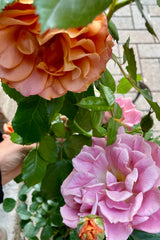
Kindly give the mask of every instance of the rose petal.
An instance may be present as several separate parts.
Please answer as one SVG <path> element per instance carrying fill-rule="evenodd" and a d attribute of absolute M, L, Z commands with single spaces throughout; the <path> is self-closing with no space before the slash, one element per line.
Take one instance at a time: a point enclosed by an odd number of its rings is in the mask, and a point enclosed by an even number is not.
<path fill-rule="evenodd" d="M 70 227 L 71 228 L 76 228 L 78 223 L 80 219 L 78 216 L 78 210 L 68 207 L 70 206 L 65 205 L 64 206 L 60 208 L 60 212 L 62 217 L 63 217 L 63 223 Z"/>

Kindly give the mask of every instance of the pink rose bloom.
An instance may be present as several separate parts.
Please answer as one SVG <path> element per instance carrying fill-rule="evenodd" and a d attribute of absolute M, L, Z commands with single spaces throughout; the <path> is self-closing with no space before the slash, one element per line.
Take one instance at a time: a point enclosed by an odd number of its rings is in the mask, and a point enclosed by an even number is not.
<path fill-rule="evenodd" d="M 105 229 L 105 234 L 108 240 L 116 240 L 118 235 L 118 240 L 126 240 L 132 232 L 134 228 L 151 233 L 156 233 L 160 232 L 160 192 L 158 188 L 160 185 L 160 148 L 156 143 L 146 142 L 140 135 L 130 135 L 123 132 L 122 128 L 120 128 L 121 133 L 118 134 L 116 142 L 112 145 L 106 147 L 106 139 L 98 138 L 93 138 L 92 147 L 84 146 L 80 154 L 73 159 L 73 164 L 74 168 L 70 175 L 65 180 L 62 185 L 61 190 L 63 196 L 66 204 L 61 209 L 61 213 L 64 223 L 71 228 L 76 228 L 80 218 L 90 214 L 95 214 L 103 218 Z"/>
<path fill-rule="evenodd" d="M 132 102 L 132 99 L 130 98 L 124 98 L 121 96 L 117 98 L 116 98 L 115 102 L 119 104 L 122 110 L 122 115 L 121 119 L 117 119 L 118 122 L 125 127 L 126 127 L 130 132 L 133 126 L 134 125 L 140 123 L 141 119 L 141 117 L 142 113 L 140 111 L 136 110 L 135 106 Z M 105 112 L 104 119 L 103 118 L 103 123 L 109 122 L 108 121 L 111 116 L 111 113 L 109 112 Z"/>

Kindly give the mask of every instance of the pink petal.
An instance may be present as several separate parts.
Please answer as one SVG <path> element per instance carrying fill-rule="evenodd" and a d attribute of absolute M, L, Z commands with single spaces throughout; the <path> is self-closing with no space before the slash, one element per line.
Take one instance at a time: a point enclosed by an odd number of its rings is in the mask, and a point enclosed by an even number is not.
<path fill-rule="evenodd" d="M 126 189 L 130 192 L 132 192 L 133 187 L 135 182 L 137 181 L 138 177 L 138 172 L 136 168 L 134 168 L 133 171 L 126 176 L 125 183 Z"/>
<path fill-rule="evenodd" d="M 106 238 L 108 240 L 124 240 L 128 239 L 129 235 L 131 234 L 133 230 L 131 224 L 129 223 L 121 223 L 113 224 L 108 221 L 105 218 L 104 222 Z"/>
<path fill-rule="evenodd" d="M 159 176 L 159 172 L 156 166 L 154 165 L 150 165 L 152 166 L 148 166 L 145 170 L 144 168 L 143 171 L 139 171 L 139 177 L 137 182 L 134 188 L 134 192 L 143 192 L 143 193 L 151 189 L 155 184 Z"/>
<path fill-rule="evenodd" d="M 148 220 L 144 222 L 134 226 L 135 229 L 136 227 L 136 229 L 151 233 L 159 233 L 160 231 L 160 208 L 157 212 L 150 216 Z"/>
<path fill-rule="evenodd" d="M 142 205 L 138 212 L 138 215 L 143 216 L 149 216 L 154 213 L 157 212 L 160 207 L 160 193 L 159 189 L 154 189 L 150 191 L 149 191 L 144 194 L 144 198 L 142 204 Z"/>
<path fill-rule="evenodd" d="M 134 194 L 127 191 L 122 191 L 120 192 L 116 191 L 112 191 L 106 190 L 107 197 L 108 197 L 112 200 L 117 202 L 122 201 L 124 201 L 131 197 L 131 196 Z"/>
<path fill-rule="evenodd" d="M 63 223 L 70 227 L 71 228 L 76 228 L 78 223 L 80 219 L 78 216 L 78 210 L 68 207 L 70 206 L 65 205 L 64 206 L 60 208 L 60 212 L 63 219 Z"/>

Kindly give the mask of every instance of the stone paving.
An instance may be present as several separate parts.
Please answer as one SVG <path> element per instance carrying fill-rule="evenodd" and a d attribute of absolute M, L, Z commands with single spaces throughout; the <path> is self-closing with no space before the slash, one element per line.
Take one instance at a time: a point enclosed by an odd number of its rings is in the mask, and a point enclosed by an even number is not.
<path fill-rule="evenodd" d="M 119 10 L 115 13 L 112 19 L 116 25 L 118 29 L 119 37 L 119 43 L 114 45 L 113 53 L 122 59 L 123 45 L 130 36 L 130 45 L 134 50 L 137 63 L 137 73 L 141 74 L 143 80 L 145 84 L 149 87 L 152 92 L 153 98 L 156 101 L 160 104 L 160 6 L 159 8 L 155 0 L 142 0 L 143 6 L 144 11 L 146 15 L 151 23 L 157 35 L 158 39 L 153 36 L 147 31 L 145 26 L 145 22 L 140 13 L 135 3 L 134 3 Z M 119 69 L 112 60 L 108 63 L 108 67 L 110 71 L 114 76 L 117 83 L 121 79 L 122 75 Z M 149 109 L 149 105 L 141 95 L 136 103 L 138 109 L 146 113 Z M 154 114 L 154 136 L 160 135 L 160 122 L 156 119 Z M 137 94 L 133 91 L 125 96 L 130 96 L 134 99 Z"/>
<path fill-rule="evenodd" d="M 153 97 L 160 105 L 160 42 L 154 37 L 147 32 L 144 21 L 139 12 L 135 3 L 134 2 L 131 6 L 127 6 L 122 9 L 117 11 L 114 16 L 112 20 L 116 25 L 118 29 L 120 39 L 119 40 L 119 44 L 115 44 L 113 51 L 116 56 L 122 57 L 122 46 L 130 35 L 130 46 L 134 48 L 137 64 L 137 73 L 141 74 L 144 82 L 148 85 L 152 92 Z M 8 240 L 21 240 L 25 238 L 20 235 L 19 229 L 17 227 L 18 218 L 16 216 L 15 212 L 7 214 L 3 212 L 2 207 L 0 209 L 0 225 L 5 227 L 8 233 Z M 155 0 L 140 0 L 143 4 L 145 13 L 146 13 L 151 21 L 159 39 L 160 39 L 160 9 L 157 5 Z M 2 124 L 6 120 L 5 116 L 7 116 L 8 120 L 11 120 L 12 115 L 15 108 L 14 103 L 10 103 L 6 98 L 0 88 L 0 129 L 2 128 Z M 12 182 L 5 186 L 5 197 L 12 197 L 17 199 L 17 193 L 18 186 Z M 122 75 L 119 69 L 111 59 L 107 66 L 117 82 L 121 79 Z M 138 109 L 145 113 L 149 110 L 149 106 L 142 96 L 140 96 L 136 103 Z M 154 136 L 160 135 L 160 124 L 154 116 L 154 120 L 155 124 L 154 129 Z M 125 96 L 130 96 L 134 99 L 136 95 L 135 90 Z"/>

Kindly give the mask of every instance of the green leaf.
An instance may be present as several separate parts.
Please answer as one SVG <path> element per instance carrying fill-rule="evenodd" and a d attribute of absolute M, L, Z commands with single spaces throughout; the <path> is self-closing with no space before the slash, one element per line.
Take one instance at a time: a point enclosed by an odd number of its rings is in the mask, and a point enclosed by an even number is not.
<path fill-rule="evenodd" d="M 130 76 L 135 82 L 136 84 L 137 78 L 137 73 L 136 75 L 137 69 L 136 64 L 135 57 L 134 53 L 133 48 L 129 48 L 128 46 L 128 42 L 123 45 L 124 51 L 124 53 L 128 62 L 127 71 L 129 72 Z"/>
<path fill-rule="evenodd" d="M 77 105 L 83 108 L 89 109 L 95 111 L 108 111 L 110 108 L 107 104 L 105 100 L 103 98 L 99 97 L 91 96 L 92 97 L 87 97 L 82 99 L 78 104 L 77 102 Z"/>
<path fill-rule="evenodd" d="M 63 115 L 67 116 L 69 119 L 73 119 L 75 116 L 77 112 L 78 108 L 75 104 L 77 103 L 76 98 L 74 94 L 75 93 L 69 92 L 65 95 L 65 98 L 63 106 L 60 112 Z"/>
<path fill-rule="evenodd" d="M 39 229 L 40 228 L 44 227 L 47 223 L 47 219 L 43 217 L 40 215 L 40 216 L 36 218 L 35 216 L 34 219 L 35 223 L 36 221 L 36 225 Z"/>
<path fill-rule="evenodd" d="M 158 102 L 154 102 L 153 103 L 152 98 L 149 93 L 148 90 L 149 89 L 141 89 L 140 91 L 141 93 L 145 98 L 155 113 L 156 114 L 156 118 L 160 121 L 160 106 L 156 103 Z"/>
<path fill-rule="evenodd" d="M 18 205 L 17 209 L 17 213 L 20 218 L 20 219 L 25 220 L 29 220 L 31 216 L 31 214 L 27 209 L 27 204 L 23 203 L 19 204 L 21 205 Z"/>
<path fill-rule="evenodd" d="M 79 240 L 79 238 L 77 230 L 73 229 L 72 228 L 69 235 L 69 237 L 70 235 L 69 240 Z"/>
<path fill-rule="evenodd" d="M 120 125 L 116 120 L 115 122 L 114 118 L 110 118 L 108 122 L 107 133 L 107 146 L 113 144 L 115 142 L 118 129 L 120 126 Z"/>
<path fill-rule="evenodd" d="M 56 161 L 58 155 L 57 153 L 57 149 L 56 140 L 51 136 L 50 135 L 46 135 L 45 138 L 44 136 L 40 142 L 38 150 L 39 154 L 43 159 L 49 163 L 52 163 Z"/>
<path fill-rule="evenodd" d="M 29 238 L 28 240 L 39 240 L 35 235 L 33 238 Z"/>
<path fill-rule="evenodd" d="M 59 115 L 54 119 L 54 120 L 51 125 L 51 129 L 54 133 L 56 137 L 61 138 L 65 138 L 66 132 L 66 131 L 63 120 L 61 119 Z"/>
<path fill-rule="evenodd" d="M 3 205 L 3 209 L 5 212 L 9 212 L 13 210 L 14 209 L 16 205 L 16 201 L 14 199 L 10 198 L 6 198 L 5 200 L 4 198 Z"/>
<path fill-rule="evenodd" d="M 38 96 L 33 96 L 26 98 L 20 102 L 14 118 L 12 122 L 12 124 L 14 131 L 22 137 L 23 137 L 23 143 L 25 144 L 32 143 L 40 141 L 43 136 L 48 132 L 49 128 L 48 115 L 46 105 L 46 100 L 41 98 Z"/>
<path fill-rule="evenodd" d="M 157 4 L 160 8 L 160 0 L 157 0 Z"/>
<path fill-rule="evenodd" d="M 110 107 L 111 106 L 113 105 L 115 101 L 115 97 L 112 90 L 108 87 L 103 85 L 103 84 L 100 83 L 100 91 L 102 95 L 102 97 L 106 100 Z"/>
<path fill-rule="evenodd" d="M 74 133 L 78 133 L 90 138 L 91 136 L 92 138 L 92 130 L 88 131 L 88 132 L 83 129 L 83 127 L 81 127 L 74 119 L 73 122 L 69 123 L 69 129 L 71 129 Z"/>
<path fill-rule="evenodd" d="M 24 184 L 23 184 L 19 191 L 18 196 L 21 201 L 25 201 L 27 197 L 27 194 L 30 192 L 31 188 L 29 188 Z"/>
<path fill-rule="evenodd" d="M 157 36 L 154 30 L 148 20 L 143 11 L 143 6 L 140 1 L 141 0 L 135 0 L 135 1 L 140 12 L 142 16 L 145 20 L 146 21 L 145 24 L 148 31 L 153 35 L 157 37 Z"/>
<path fill-rule="evenodd" d="M 99 111 L 92 111 L 91 114 L 91 119 L 92 127 L 95 128 L 99 127 L 102 123 L 103 117 L 103 113 Z"/>
<path fill-rule="evenodd" d="M 134 230 L 134 231 L 131 236 L 133 237 L 133 240 L 159 240 L 160 238 L 160 233 L 156 234 L 153 234 L 137 230 Z"/>
<path fill-rule="evenodd" d="M 53 1 L 48 0 L 44 1 L 45 0 L 35 0 L 34 3 L 36 6 L 37 12 L 40 16 L 40 21 L 43 32 L 49 28 L 64 28 L 66 29 L 72 27 L 79 27 L 84 26 L 91 22 L 98 15 L 106 9 L 112 1 L 113 0 L 100 0 L 102 1 L 96 0 L 66 0 L 51 0 Z"/>
<path fill-rule="evenodd" d="M 132 87 L 132 86 L 128 79 L 124 77 L 122 78 L 121 78 L 117 87 L 117 93 L 121 94 L 125 94 L 129 92 Z"/>
<path fill-rule="evenodd" d="M 23 144 L 21 145 L 25 144 L 23 142 L 23 138 L 15 132 L 11 133 L 11 138 L 12 142 L 13 142 L 17 144 Z"/>
<path fill-rule="evenodd" d="M 47 167 L 46 163 L 39 155 L 36 149 L 34 149 L 28 154 L 24 161 L 22 171 L 22 177 L 25 183 L 28 187 L 32 186 L 40 182 L 43 178 L 46 172 L 46 167 Z"/>
<path fill-rule="evenodd" d="M 87 132 L 88 132 L 92 129 L 91 120 L 92 116 L 91 115 L 92 112 L 87 109 L 81 108 L 80 107 L 74 119 L 74 123 L 76 120 L 76 122 L 81 128 Z"/>
<path fill-rule="evenodd" d="M 113 114 L 114 118 L 119 119 L 121 119 L 122 115 L 122 110 L 118 103 L 115 103 L 113 109 Z"/>
<path fill-rule="evenodd" d="M 34 226 L 32 222 L 27 223 L 24 227 L 24 232 L 26 237 L 28 238 L 32 238 L 36 236 L 39 231 L 39 228 L 35 227 L 37 226 Z"/>
<path fill-rule="evenodd" d="M 41 240 L 50 240 L 52 236 L 53 232 L 53 228 L 50 226 L 48 225 L 44 227 L 41 233 Z"/>
<path fill-rule="evenodd" d="M 106 69 L 104 73 L 103 72 L 100 79 L 99 79 L 101 83 L 105 86 L 108 86 L 113 92 L 114 93 L 116 89 L 116 84 L 114 79 L 111 73 Z"/>
<path fill-rule="evenodd" d="M 125 41 L 125 45 L 128 49 L 129 47 L 130 42 L 130 38 L 129 36 L 126 42 Z M 125 64 L 127 60 L 125 53 L 124 51 L 123 53 L 123 64 Z"/>
<path fill-rule="evenodd" d="M 63 160 L 62 161 L 58 161 L 55 163 L 51 164 L 48 166 L 46 174 L 42 182 L 41 189 L 41 191 L 43 195 L 46 199 L 57 199 L 60 197 L 61 197 L 60 189 L 61 185 L 64 180 L 69 174 L 72 170 L 73 167 L 72 166 L 71 161 Z"/>
<path fill-rule="evenodd" d="M 76 100 L 78 102 L 83 98 L 90 96 L 95 96 L 94 88 L 93 84 L 91 84 L 86 91 L 80 92 L 82 93 L 73 93 Z"/>
<path fill-rule="evenodd" d="M 84 145 L 92 146 L 92 142 L 91 138 L 85 136 L 78 134 L 80 135 L 72 135 L 66 142 L 65 140 L 64 147 L 65 152 L 69 159 L 71 159 L 80 153 L 81 150 Z"/>
<path fill-rule="evenodd" d="M 7 95 L 18 103 L 24 99 L 26 97 L 23 96 L 17 91 L 13 88 L 11 88 L 7 85 L 9 84 L 2 83 L 3 90 L 4 90 Z M 14 1 L 15 0 L 11 1 L 14 2 Z"/>
<path fill-rule="evenodd" d="M 32 203 L 29 208 L 29 210 L 33 213 L 37 211 L 39 204 L 36 202 L 32 202 Z"/>
<path fill-rule="evenodd" d="M 150 113 L 146 115 L 141 119 L 140 125 L 142 129 L 143 132 L 145 133 L 149 131 L 153 126 L 153 120 L 151 116 L 150 117 Z"/>
<path fill-rule="evenodd" d="M 100 126 L 96 127 L 98 128 L 93 129 L 93 136 L 96 137 L 103 137 L 107 135 L 107 130 L 104 128 Z"/>
<path fill-rule="evenodd" d="M 119 36 L 118 31 L 116 26 L 112 20 L 110 20 L 108 24 L 109 31 L 113 38 L 118 42 L 119 40 Z"/>
<path fill-rule="evenodd" d="M 49 118 L 49 121 L 50 123 L 53 119 L 55 114 L 60 112 L 60 111 L 63 106 L 64 101 L 65 97 L 64 96 L 54 99 L 49 100 L 51 101 L 47 101 L 47 110 Z"/>
<path fill-rule="evenodd" d="M 13 3 L 15 0 L 0 0 L 0 13 L 3 9 L 4 7 L 5 9 L 5 5 L 6 7 L 9 3 Z"/>

